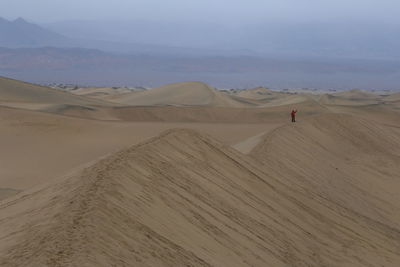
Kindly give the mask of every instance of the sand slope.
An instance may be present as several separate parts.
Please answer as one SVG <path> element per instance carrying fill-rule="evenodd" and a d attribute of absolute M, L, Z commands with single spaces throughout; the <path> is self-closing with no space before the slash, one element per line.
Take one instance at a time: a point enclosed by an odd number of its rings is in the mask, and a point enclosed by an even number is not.
<path fill-rule="evenodd" d="M 400 170 L 400 135 L 396 128 L 387 127 L 346 114 L 326 114 L 307 119 L 300 124 L 290 125 L 279 127 L 264 137 L 264 141 L 251 152 L 252 156 L 267 165 L 269 169 L 281 175 L 283 181 L 300 190 L 308 190 L 324 201 L 331 201 L 347 212 L 352 211 L 357 211 L 360 223 L 364 220 L 372 220 L 375 224 L 386 225 L 395 229 L 400 229 L 400 196 L 396 193 L 400 187 L 400 181 L 398 174 Z"/>
<path fill-rule="evenodd" d="M 246 90 L 240 90 L 237 94 L 237 96 L 248 99 L 259 100 L 268 99 L 276 97 L 280 94 L 279 93 L 263 87 L 259 87 L 255 88 Z"/>
<path fill-rule="evenodd" d="M 214 139 L 191 130 L 170 130 L 153 139 L 110 156 L 79 172 L 21 194 L 0 205 L 0 264 L 8 266 L 247 266 L 398 266 L 400 262 L 400 236 L 398 220 L 398 196 L 394 195 L 389 186 L 398 187 L 397 180 L 390 176 L 398 167 L 392 165 L 400 154 L 398 137 L 385 128 L 343 115 L 328 114 L 319 116 L 303 124 L 282 126 L 268 135 L 252 154 L 255 160 L 223 145 Z M 358 175 L 366 175 L 372 170 L 353 161 L 354 176 L 348 176 L 349 167 L 345 167 L 346 159 L 342 159 L 343 153 L 350 155 L 376 151 L 376 158 L 361 157 L 362 162 L 374 162 L 380 159 L 391 160 L 367 178 Z M 323 154 L 329 159 L 321 169 L 309 168 L 309 164 Z M 337 170 L 344 172 L 330 180 L 323 172 Z M 331 124 L 340 123 L 340 127 L 331 134 Z M 307 153 L 308 146 L 314 147 L 316 155 Z M 332 151 L 326 150 L 336 143 L 336 138 L 341 140 Z M 355 130 L 348 127 L 354 123 L 360 127 Z M 381 133 L 388 138 L 380 142 Z M 379 195 L 382 189 L 388 196 Z M 378 172 L 384 176 L 374 177 Z M 276 149 L 284 145 L 286 149 Z"/>
<path fill-rule="evenodd" d="M 51 88 L 0 77 L 0 106 L 11 107 L 21 109 L 39 111 L 88 118 L 106 120 L 117 120 L 113 116 L 109 115 L 109 111 L 110 107 L 119 105 L 118 104 L 108 102 L 104 100 L 80 96 L 59 90 Z"/>
<path fill-rule="evenodd" d="M 394 93 L 390 95 L 385 98 L 386 99 L 390 101 L 400 101 L 400 93 Z"/>
<path fill-rule="evenodd" d="M 348 90 L 340 92 L 334 93 L 333 95 L 335 96 L 347 98 L 352 99 L 375 99 L 379 96 L 375 94 L 374 93 L 362 90 L 356 89 L 351 89 L 353 90 Z"/>
<path fill-rule="evenodd" d="M 323 94 L 319 100 L 321 104 L 330 105 L 356 106 L 369 105 L 377 104 L 381 103 L 383 98 L 380 96 L 371 92 L 364 91 L 356 89 L 340 92 L 332 94 Z"/>
<path fill-rule="evenodd" d="M 243 106 L 239 103 L 231 99 L 227 95 L 223 94 L 203 83 L 199 82 L 184 82 L 171 84 L 137 93 L 127 94 L 123 95 L 120 99 L 116 99 L 112 100 L 126 105 L 139 106 L 152 106 L 156 105 L 161 106 L 171 105 L 178 106 Z"/>
<path fill-rule="evenodd" d="M 0 77 L 0 106 L 11 107 L 21 109 L 39 111 L 66 115 L 70 116 L 86 118 L 102 120 L 119 120 L 113 116 L 111 110 L 113 106 L 118 106 L 118 104 L 109 102 L 105 100 L 97 99 L 71 94 L 71 93 L 51 88 Z"/>
<path fill-rule="evenodd" d="M 81 88 L 74 90 L 68 91 L 73 94 L 91 98 L 100 99 L 108 101 L 111 101 L 118 102 L 118 100 L 125 97 L 125 95 L 129 96 L 135 93 L 141 92 L 145 90 L 144 88 L 137 88 L 131 89 L 123 87 L 83 87 L 85 88 Z"/>
<path fill-rule="evenodd" d="M 6 104 L 15 103 L 38 105 L 43 104 L 60 104 L 83 105 L 106 104 L 103 101 L 93 100 L 74 95 L 69 93 L 54 89 L 23 82 L 2 77 L 0 77 L 0 103 Z"/>
<path fill-rule="evenodd" d="M 325 96 L 278 93 L 273 97 L 262 89 L 255 89 L 243 97 L 221 93 L 202 83 L 179 83 L 144 92 L 115 94 L 116 101 L 126 101 L 122 106 L 8 79 L 0 80 L 0 200 L 0 266 L 279 266 L 361 266 L 400 266 L 400 163 L 400 123 L 398 95 L 374 96 L 357 91 Z M 297 123 L 288 123 L 291 108 L 299 109 Z M 267 93 L 267 98 L 258 98 L 259 93 Z M 185 127 L 193 130 L 172 128 Z"/>
<path fill-rule="evenodd" d="M 33 186 L 55 178 L 78 166 L 94 160 L 101 156 L 115 152 L 125 147 L 133 145 L 155 136 L 168 129 L 180 127 L 192 128 L 211 135 L 227 144 L 233 144 L 265 130 L 271 126 L 265 124 L 215 123 L 130 122 L 90 120 L 47 113 L 12 108 L 0 107 L 0 197 L 13 192 L 2 188 L 9 188 L 25 190 Z"/>
<path fill-rule="evenodd" d="M 2 200 L 14 195 L 22 191 L 10 188 L 0 188 L 0 200 Z"/>
<path fill-rule="evenodd" d="M 385 104 L 389 104 L 390 105 L 395 109 L 399 111 L 400 109 L 400 93 L 394 93 L 384 98 Z"/>
<path fill-rule="evenodd" d="M 248 103 L 247 107 L 273 107 L 293 105 L 312 100 L 315 100 L 316 96 L 310 94 L 302 93 L 293 93 L 285 92 L 273 91 L 269 89 L 261 87 L 256 87 L 258 88 L 242 90 L 230 92 L 233 98 L 240 102 L 246 102 Z"/>

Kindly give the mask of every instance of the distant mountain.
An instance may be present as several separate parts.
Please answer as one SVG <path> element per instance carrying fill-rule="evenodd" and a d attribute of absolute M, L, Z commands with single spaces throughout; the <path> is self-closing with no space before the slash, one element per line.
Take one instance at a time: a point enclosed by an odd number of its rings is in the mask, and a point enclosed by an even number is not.
<path fill-rule="evenodd" d="M 53 46 L 62 46 L 64 42 L 69 42 L 68 38 L 64 36 L 54 32 L 41 27 L 35 24 L 27 22 L 25 19 L 19 18 L 13 21 L 9 21 L 0 17 L 0 46 L 5 47 L 30 47 Z"/>
<path fill-rule="evenodd" d="M 31 48 L 46 47 L 69 48 L 78 48 L 97 49 L 109 52 L 124 54 L 147 55 L 157 55 L 192 56 L 196 55 L 200 56 L 215 55 L 228 55 L 237 54 L 237 52 L 232 52 L 224 50 L 209 49 L 203 48 L 195 48 L 175 46 L 164 44 L 153 43 L 135 42 L 135 38 L 130 37 L 126 40 L 113 39 L 106 36 L 102 37 L 101 35 L 96 38 L 90 33 L 80 36 L 59 34 L 57 29 L 49 31 L 48 26 L 43 27 L 29 22 L 21 18 L 11 21 L 0 18 L 0 47 L 15 48 Z M 130 32 L 133 36 L 141 30 Z M 79 24 L 75 26 L 79 29 Z"/>
<path fill-rule="evenodd" d="M 80 48 L 59 48 L 51 47 L 29 48 L 16 48 L 18 49 L 4 48 L 0 48 L 0 70 L 11 70 L 15 71 L 24 70 L 51 70 L 74 69 L 92 69 L 106 66 L 113 67 L 123 64 L 124 58 L 105 53 L 99 50 Z"/>
<path fill-rule="evenodd" d="M 164 21 L 150 18 L 146 20 L 116 21 L 101 20 L 85 21 L 86 20 L 57 22 L 44 24 L 48 28 L 72 38 L 88 38 L 94 40 L 98 40 L 129 43 L 156 44 L 160 46 L 169 46 L 194 47 L 200 49 L 206 49 L 232 51 L 231 55 L 238 55 L 243 54 L 250 55 L 284 57 L 325 57 L 373 59 L 400 59 L 400 53 L 398 48 L 400 44 L 400 27 L 395 24 L 386 23 L 381 21 L 364 21 L 338 20 L 334 22 L 312 21 L 297 22 L 293 21 L 266 20 L 258 23 L 245 22 L 238 24 L 233 21 L 228 24 L 218 23 L 208 23 L 188 21 Z"/>
<path fill-rule="evenodd" d="M 137 55 L 121 54 L 106 52 L 98 49 L 78 48 L 63 48 L 51 47 L 29 48 L 8 48 L 0 47 L 0 70 L 36 70 L 41 69 L 45 70 L 64 69 L 99 69 L 103 68 L 116 69 L 156 69 L 167 73 L 170 72 L 191 73 L 202 72 L 223 73 L 270 72 L 282 72 L 287 71 L 306 72 L 311 70 L 321 73 L 332 73 L 336 72 L 357 73 L 381 73 L 394 72 L 400 70 L 400 62 L 395 62 L 383 60 L 333 60 L 328 58 L 316 60 L 294 58 L 290 59 L 284 58 L 279 59 L 273 58 L 247 57 L 243 56 L 233 57 L 204 56 L 200 57 L 194 57 L 186 56 L 178 57 L 171 55 Z"/>
<path fill-rule="evenodd" d="M 241 38 L 243 41 L 242 45 L 267 53 L 272 51 L 278 55 L 316 57 L 354 58 L 365 59 L 400 59 L 400 53 L 399 49 L 400 43 L 400 26 L 383 22 L 345 21 L 338 21 L 336 22 L 305 22 L 301 23 L 285 22 L 273 24 L 263 23 L 265 24 L 246 25 L 243 31 L 246 38 Z"/>
<path fill-rule="evenodd" d="M 19 48 L 51 46 L 56 47 L 74 47 L 95 49 L 122 54 L 161 56 L 243 56 L 268 57 L 292 59 L 296 57 L 307 58 L 326 58 L 393 59 L 400 60 L 400 28 L 396 25 L 387 24 L 380 22 L 343 21 L 334 23 L 310 22 L 297 23 L 291 22 L 273 21 L 256 24 L 224 25 L 209 23 L 184 22 L 180 21 L 173 22 L 153 21 L 68 21 L 39 25 L 28 22 L 21 18 L 11 21 L 0 18 L 0 47 Z"/>

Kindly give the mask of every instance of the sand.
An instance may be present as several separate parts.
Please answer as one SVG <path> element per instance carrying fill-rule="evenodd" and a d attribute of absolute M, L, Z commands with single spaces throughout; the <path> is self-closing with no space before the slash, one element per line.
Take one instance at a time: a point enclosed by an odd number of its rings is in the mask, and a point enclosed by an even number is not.
<path fill-rule="evenodd" d="M 35 105 L 33 104 L 54 104 L 52 105 L 58 104 L 83 105 L 104 105 L 107 103 L 103 101 L 90 99 L 78 96 L 65 92 L 46 87 L 14 80 L 8 78 L 0 77 L 0 102 L 2 105 L 6 105 L 10 103 L 19 103 L 22 105 L 23 103 Z"/>
<path fill-rule="evenodd" d="M 105 100 L 106 101 L 117 102 L 125 97 L 133 95 L 134 93 L 138 93 L 143 91 L 147 89 L 141 88 L 137 88 L 115 87 L 81 87 L 83 88 L 78 88 L 73 90 L 69 90 L 69 92 L 73 94 L 90 98 Z"/>
<path fill-rule="evenodd" d="M 273 99 L 278 97 L 278 96 L 282 94 L 279 92 L 273 91 L 269 89 L 261 87 L 257 87 L 257 88 L 245 90 L 241 90 L 236 93 L 237 96 L 248 99 L 258 100 Z"/>
<path fill-rule="evenodd" d="M 336 100 L 327 102 L 331 96 L 319 95 L 276 93 L 273 99 L 256 96 L 269 91 L 259 89 L 239 95 L 224 94 L 201 83 L 181 83 L 127 95 L 116 94 L 119 103 L 94 99 L 93 91 L 78 96 L 3 78 L 0 84 L 0 205 L 0 266 L 363 266 L 400 266 L 400 260 L 400 166 L 400 120 L 396 94 L 381 96 L 354 91 L 333 95 Z M 289 111 L 294 108 L 299 110 L 297 123 L 290 123 Z"/>
<path fill-rule="evenodd" d="M 8 187 L 16 189 L 26 189 L 65 173 L 72 169 L 102 156 L 109 154 L 157 135 L 163 131 L 173 128 L 191 128 L 211 135 L 222 140 L 228 145 L 233 144 L 268 129 L 268 125 L 257 123 L 225 123 L 217 124 L 213 123 L 145 122 L 123 122 L 90 120 L 32 111 L 0 107 L 0 144 L 1 148 L 0 155 L 0 187 Z"/>
<path fill-rule="evenodd" d="M 124 95 L 118 99 L 114 97 L 113 101 L 119 103 L 132 106 L 211 106 L 236 107 L 244 106 L 245 105 L 235 100 L 204 83 L 198 82 L 183 82 L 181 83 L 169 84 L 161 87 L 148 90 Z"/>

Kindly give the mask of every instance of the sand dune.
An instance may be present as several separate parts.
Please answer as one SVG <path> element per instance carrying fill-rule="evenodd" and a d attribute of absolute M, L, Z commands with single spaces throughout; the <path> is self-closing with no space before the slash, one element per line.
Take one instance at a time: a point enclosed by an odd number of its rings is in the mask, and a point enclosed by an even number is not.
<path fill-rule="evenodd" d="M 93 111 L 97 111 L 101 109 L 101 107 L 115 106 L 117 104 L 112 104 L 102 100 L 97 99 L 93 99 L 75 95 L 51 88 L 32 84 L 18 81 L 6 78 L 0 77 L 0 105 L 10 107 L 31 110 L 42 111 L 56 113 L 61 113 L 66 110 L 73 109 L 89 109 Z"/>
<path fill-rule="evenodd" d="M 96 99 L 112 93 L 106 88 L 100 97 L 97 88 L 77 95 L 4 78 L 0 82 L 0 266 L 316 266 L 400 266 L 400 163 L 400 118 L 398 95 L 380 96 L 356 90 L 329 95 L 289 94 L 258 88 L 238 94 L 220 92 L 202 83 L 178 83 L 143 92 L 115 94 L 114 103 Z M 297 123 L 290 123 L 289 111 L 294 108 L 299 109 Z"/>
<path fill-rule="evenodd" d="M 270 162 L 276 147 L 283 143 L 290 146 L 285 139 L 294 134 L 286 126 L 276 129 L 252 154 L 259 161 L 268 160 L 261 165 L 209 137 L 190 130 L 170 130 L 155 138 L 105 158 L 77 173 L 17 196 L 1 204 L 0 234 L 4 244 L 0 247 L 1 264 L 9 266 L 111 266 L 187 266 L 336 266 L 339 261 L 341 266 L 397 266 L 400 262 L 398 212 L 398 198 L 384 182 L 369 175 L 368 181 L 373 181 L 374 193 L 362 176 L 347 176 L 345 164 L 347 160 L 335 160 L 336 153 L 353 153 L 377 151 L 391 162 L 378 170 L 395 171 L 392 160 L 400 155 L 400 140 L 394 134 L 389 140 L 373 142 L 371 147 L 362 147 L 359 152 L 356 148 L 381 134 L 381 128 L 341 115 L 324 115 L 306 123 L 316 129 L 299 126 L 290 151 L 296 154 L 292 157 L 279 155 L 273 162 L 285 166 L 281 172 Z M 341 142 L 331 154 L 315 145 L 317 157 L 324 153 L 329 153 L 333 170 L 343 174 L 336 176 L 337 181 L 315 173 L 315 168 L 308 169 L 313 154 L 301 154 L 304 159 L 294 157 L 316 141 L 307 139 L 310 130 L 319 142 L 330 144 L 328 136 L 340 138 Z M 340 121 L 341 127 L 331 136 L 330 126 Z M 363 127 L 354 132 L 347 126 L 353 123 Z M 357 167 L 358 174 L 366 175 L 368 171 Z M 380 196 L 378 190 L 385 190 L 386 197 Z M 397 181 L 392 177 L 391 186 L 397 186 Z M 273 152 L 270 152 L 269 141 L 273 141 Z M 377 160 L 364 157 L 369 163 Z M 355 142 L 352 147 L 344 147 Z"/>
<path fill-rule="evenodd" d="M 256 105 L 245 103 L 246 107 L 194 106 L 156 106 L 134 107 L 120 107 L 112 109 L 112 116 L 123 121 L 143 121 L 166 122 L 197 122 L 242 123 L 283 123 L 287 122 L 289 114 L 292 109 L 298 109 L 302 118 L 322 113 L 331 112 L 328 107 L 322 105 L 309 96 L 295 95 L 288 95 L 283 98 L 268 102 L 259 103 Z"/>
<path fill-rule="evenodd" d="M 263 88 L 258 88 L 250 90 L 242 90 L 236 95 L 231 95 L 220 92 L 203 83 L 196 82 L 171 84 L 158 88 L 145 91 L 122 93 L 110 93 L 111 88 L 86 88 L 79 91 L 78 95 L 54 89 L 3 78 L 0 81 L 0 105 L 22 109 L 42 111 L 76 117 L 99 120 L 157 121 L 186 122 L 265 122 L 265 119 L 277 110 L 284 109 L 290 110 L 294 108 L 312 105 L 316 103 L 315 97 L 304 94 L 291 94 L 276 92 Z M 320 104 L 341 105 L 345 102 L 349 105 L 363 105 L 370 104 L 372 100 L 367 103 L 363 100 L 352 100 L 342 97 L 324 95 L 319 102 Z M 104 93 L 110 95 L 100 97 L 97 95 L 99 90 Z M 186 112 L 181 112 L 180 108 L 187 108 Z M 334 100 L 325 100 L 329 98 L 334 98 Z M 267 114 L 266 118 L 260 114 Z M 98 97 L 104 99 L 93 99 Z M 256 108 L 261 110 L 251 110 Z M 268 109 L 267 113 L 263 109 Z"/>
<path fill-rule="evenodd" d="M 254 157 L 281 175 L 283 181 L 302 190 L 312 190 L 317 196 L 334 202 L 342 207 L 355 211 L 367 218 L 400 230 L 400 196 L 396 193 L 400 185 L 400 181 L 397 174 L 400 173 L 400 136 L 398 130 L 347 114 L 326 114 L 306 119 L 300 124 L 284 126 L 276 129 L 265 137 L 263 142 L 250 153 Z"/>
<path fill-rule="evenodd" d="M 375 99 L 371 98 L 355 98 L 343 96 L 337 96 L 328 94 L 324 94 L 319 98 L 319 102 L 324 105 L 328 105 L 347 106 L 362 106 L 378 104 L 382 101 L 378 98 Z"/>
<path fill-rule="evenodd" d="M 262 107 L 266 107 L 285 106 L 290 105 L 297 104 L 311 100 L 313 99 L 311 98 L 306 95 L 286 95 L 269 101 L 265 104 L 262 105 Z"/>
<path fill-rule="evenodd" d="M 394 101 L 400 101 L 400 93 L 393 93 L 395 94 L 391 94 L 385 99 L 388 99 Z"/>
<path fill-rule="evenodd" d="M 142 121 L 165 122 L 192 122 L 235 123 L 282 123 L 287 122 L 290 111 L 294 108 L 299 109 L 303 118 L 320 113 L 329 112 L 327 108 L 314 101 L 310 100 L 311 101 L 295 102 L 291 104 L 285 103 L 285 105 L 272 105 L 267 107 L 251 108 L 214 107 L 178 107 L 174 106 L 164 107 L 125 107 L 117 108 L 112 111 L 114 117 L 124 121 Z"/>
<path fill-rule="evenodd" d="M 70 92 L 76 95 L 87 96 L 96 98 L 97 97 L 101 98 L 104 97 L 112 95 L 117 95 L 132 92 L 132 91 L 125 88 L 121 88 L 101 87 L 86 87 L 82 88 L 79 88 L 75 90 L 71 90 Z"/>
<path fill-rule="evenodd" d="M 119 120 L 113 116 L 110 110 L 119 104 L 108 102 L 104 100 L 71 94 L 71 93 L 51 88 L 0 77 L 0 106 L 11 107 L 21 109 L 47 112 L 85 118 L 104 120 Z"/>
<path fill-rule="evenodd" d="M 351 89 L 353 90 L 348 90 L 332 94 L 335 96 L 344 97 L 352 99 L 376 99 L 378 96 L 375 94 L 371 92 L 366 91 L 357 89 Z"/>
<path fill-rule="evenodd" d="M 204 123 L 156 122 L 146 121 L 140 122 L 106 121 L 91 120 L 33 111 L 10 108 L 0 107 L 0 188 L 27 189 L 66 173 L 72 169 L 103 156 L 155 136 L 168 129 L 179 127 L 191 128 L 211 135 L 227 144 L 233 144 L 271 128 L 272 127 L 263 123 L 217 123 Z"/>
<path fill-rule="evenodd" d="M 125 95 L 118 100 L 118 102 L 126 105 L 137 106 L 169 106 L 167 105 L 179 106 L 243 106 L 241 103 L 234 100 L 203 83 L 199 82 L 184 82 L 182 83 L 176 83 L 163 86 L 162 87 L 149 90 L 138 93 L 133 93 L 130 95 Z M 115 98 L 114 101 L 117 101 Z"/>
<path fill-rule="evenodd" d="M 269 89 L 261 87 L 257 87 L 257 88 L 245 90 L 240 90 L 237 94 L 238 96 L 243 98 L 250 99 L 260 100 L 273 98 L 280 94 L 279 92 L 275 92 Z"/>
<path fill-rule="evenodd" d="M 135 88 L 131 89 L 123 87 L 83 87 L 85 88 L 81 88 L 74 90 L 69 91 L 74 94 L 91 98 L 100 99 L 108 101 L 112 101 L 116 102 L 126 96 L 132 95 L 132 94 L 144 91 L 146 89 L 142 88 Z"/>
<path fill-rule="evenodd" d="M 302 93 L 294 93 L 274 91 L 261 87 L 252 89 L 235 91 L 234 90 L 233 97 L 239 101 L 248 101 L 251 105 L 247 106 L 260 107 L 269 107 L 286 106 L 300 103 L 311 100 L 316 100 L 316 96 L 310 94 Z"/>
<path fill-rule="evenodd" d="M 2 77 L 0 77 L 0 103 L 4 105 L 20 104 L 21 107 L 25 104 L 33 106 L 34 105 L 38 105 L 49 104 L 53 105 L 58 104 L 83 105 L 95 105 L 106 104 L 103 101 L 93 100 L 81 97 L 65 92 L 46 87 L 36 85 L 14 80 Z"/>
<path fill-rule="evenodd" d="M 371 92 L 364 91 L 356 89 L 340 92 L 332 94 L 323 94 L 320 98 L 320 103 L 327 105 L 334 105 L 355 106 L 370 105 L 377 104 L 381 103 L 383 98 L 380 96 Z"/>

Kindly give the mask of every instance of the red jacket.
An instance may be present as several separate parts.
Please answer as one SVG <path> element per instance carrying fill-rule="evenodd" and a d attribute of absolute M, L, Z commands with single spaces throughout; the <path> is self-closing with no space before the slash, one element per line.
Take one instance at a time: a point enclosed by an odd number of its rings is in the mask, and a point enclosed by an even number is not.
<path fill-rule="evenodd" d="M 291 115 L 293 117 L 296 115 L 297 111 L 292 110 Z"/>

